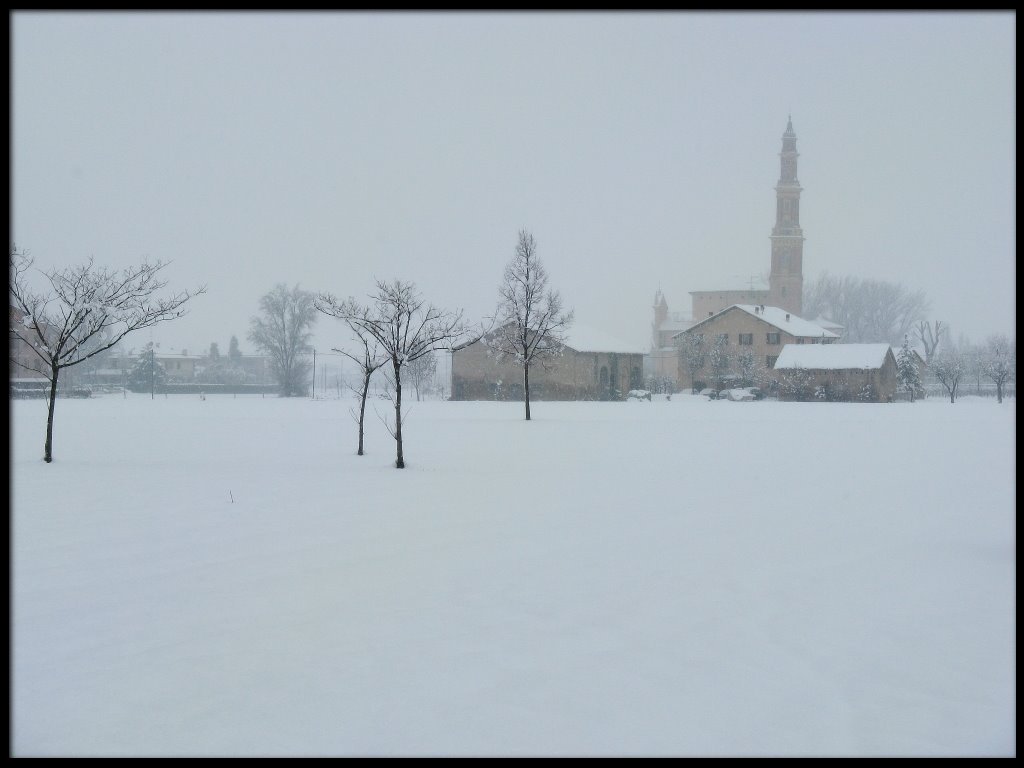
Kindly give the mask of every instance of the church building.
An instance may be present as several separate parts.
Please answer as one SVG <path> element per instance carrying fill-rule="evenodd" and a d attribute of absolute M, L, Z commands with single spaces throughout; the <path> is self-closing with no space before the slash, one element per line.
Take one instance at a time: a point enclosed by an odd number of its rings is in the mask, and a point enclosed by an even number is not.
<path fill-rule="evenodd" d="M 780 156 L 781 171 L 776 187 L 776 220 L 771 235 L 771 263 L 767 290 L 751 288 L 695 291 L 690 292 L 692 310 L 688 319 L 670 311 L 661 290 L 656 293 L 652 329 L 651 351 L 647 357 L 646 376 L 676 379 L 678 368 L 678 350 L 671 339 L 681 332 L 734 305 L 751 305 L 776 307 L 796 317 L 802 316 L 803 268 L 803 233 L 799 222 L 800 185 L 797 174 L 796 136 L 790 117 L 783 135 Z"/>

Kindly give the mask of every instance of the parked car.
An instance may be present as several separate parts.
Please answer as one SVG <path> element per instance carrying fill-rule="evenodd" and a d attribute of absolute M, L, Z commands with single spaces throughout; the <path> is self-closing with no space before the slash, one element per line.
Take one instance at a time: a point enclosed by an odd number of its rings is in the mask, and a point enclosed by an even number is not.
<path fill-rule="evenodd" d="M 717 399 L 718 395 L 717 391 L 711 388 L 706 388 L 701 390 L 699 394 L 703 396 L 707 396 L 709 399 L 713 400 Z"/>
<path fill-rule="evenodd" d="M 765 398 L 765 393 L 760 388 L 756 387 L 746 387 L 745 390 L 749 392 L 753 395 L 755 400 L 761 400 Z"/>
<path fill-rule="evenodd" d="M 627 400 L 642 400 L 651 401 L 652 397 L 652 392 L 645 390 L 630 390 L 627 396 Z"/>
<path fill-rule="evenodd" d="M 745 388 L 733 388 L 735 389 L 722 390 L 719 394 L 719 399 L 725 399 L 736 402 L 743 401 L 753 401 L 756 399 L 755 395 Z"/>

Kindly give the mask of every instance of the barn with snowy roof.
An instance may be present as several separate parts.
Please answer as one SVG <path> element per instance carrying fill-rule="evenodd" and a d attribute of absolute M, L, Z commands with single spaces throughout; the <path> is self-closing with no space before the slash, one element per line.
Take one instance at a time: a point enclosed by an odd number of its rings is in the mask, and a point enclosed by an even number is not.
<path fill-rule="evenodd" d="M 891 345 L 882 344 L 786 345 L 774 365 L 780 400 L 817 400 L 863 402 L 892 402 L 898 384 L 896 362 Z"/>

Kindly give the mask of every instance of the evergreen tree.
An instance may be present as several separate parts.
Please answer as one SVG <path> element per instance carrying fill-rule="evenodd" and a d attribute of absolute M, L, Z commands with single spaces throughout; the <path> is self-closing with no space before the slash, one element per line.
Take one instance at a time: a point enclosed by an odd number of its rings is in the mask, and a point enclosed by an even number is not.
<path fill-rule="evenodd" d="M 237 366 L 240 362 L 242 354 L 239 347 L 239 343 L 236 336 L 232 335 L 229 346 L 228 356 L 232 363 L 232 364 Z"/>
<path fill-rule="evenodd" d="M 898 386 L 900 390 L 909 392 L 911 401 L 913 403 L 921 387 L 920 373 L 909 343 L 909 336 L 905 334 L 903 344 L 896 358 Z"/>
<path fill-rule="evenodd" d="M 132 388 L 136 390 L 147 390 L 164 385 L 167 380 L 167 374 L 162 364 L 155 359 L 155 349 L 151 341 L 139 355 L 135 364 L 129 374 L 128 381 Z"/>

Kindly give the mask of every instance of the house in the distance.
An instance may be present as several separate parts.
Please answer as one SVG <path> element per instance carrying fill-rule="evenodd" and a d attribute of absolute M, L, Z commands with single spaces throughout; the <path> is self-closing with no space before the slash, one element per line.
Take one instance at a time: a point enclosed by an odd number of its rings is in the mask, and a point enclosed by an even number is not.
<path fill-rule="evenodd" d="M 530 400 L 624 400 L 628 392 L 642 387 L 643 351 L 613 339 L 604 334 L 574 324 L 569 330 L 567 341 L 560 356 L 532 363 L 530 367 Z M 524 369 L 513 361 L 500 359 L 488 346 L 486 336 L 456 348 L 451 356 L 451 400 L 524 400 Z"/>
<path fill-rule="evenodd" d="M 897 386 L 897 372 L 895 356 L 889 344 L 879 344 L 785 345 L 774 367 L 777 375 L 779 400 L 812 400 L 866 402 L 891 402 L 894 398 Z"/>
<path fill-rule="evenodd" d="M 836 334 L 778 307 L 735 304 L 675 335 L 672 340 L 681 349 L 685 349 L 688 337 L 702 340 L 703 357 L 702 364 L 692 369 L 684 352 L 678 356 L 678 379 L 682 388 L 702 388 L 706 386 L 718 386 L 720 378 L 733 379 L 739 373 L 742 356 L 747 355 L 753 368 L 763 371 L 769 377 L 782 350 L 787 344 L 800 345 L 832 345 L 837 339 Z M 710 352 L 716 344 L 723 344 L 729 360 L 728 368 L 714 371 Z"/>

